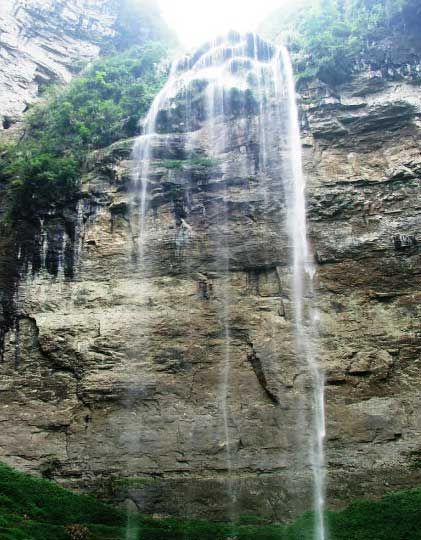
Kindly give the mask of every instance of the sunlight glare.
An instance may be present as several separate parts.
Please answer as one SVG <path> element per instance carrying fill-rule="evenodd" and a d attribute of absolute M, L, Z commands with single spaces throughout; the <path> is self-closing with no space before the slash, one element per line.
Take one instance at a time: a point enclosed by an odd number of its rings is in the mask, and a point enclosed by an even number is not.
<path fill-rule="evenodd" d="M 231 29 L 239 31 L 254 31 L 264 18 L 268 16 L 271 12 L 285 4 L 285 0 L 166 0 L 158 0 L 163 15 L 170 27 L 175 30 L 183 46 L 190 49 L 210 39 Z"/>

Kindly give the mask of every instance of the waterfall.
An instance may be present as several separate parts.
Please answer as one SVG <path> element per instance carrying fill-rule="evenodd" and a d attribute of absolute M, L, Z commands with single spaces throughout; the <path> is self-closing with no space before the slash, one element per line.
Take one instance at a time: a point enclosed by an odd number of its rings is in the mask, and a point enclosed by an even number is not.
<path fill-rule="evenodd" d="M 324 468 L 324 378 L 317 361 L 317 312 L 312 306 L 314 295 L 313 279 L 315 272 L 307 237 L 305 189 L 298 113 L 291 60 L 285 48 L 277 49 L 254 34 L 231 33 L 174 62 L 167 83 L 155 99 L 146 118 L 143 135 L 138 138 L 134 150 L 134 189 L 133 216 L 137 216 L 138 235 L 135 250 L 137 262 L 144 272 L 148 272 L 148 216 L 153 190 L 159 188 L 154 172 L 155 144 L 164 154 L 173 133 L 185 136 L 185 156 L 193 157 L 186 148 L 196 133 L 202 134 L 208 158 L 221 161 L 218 197 L 213 200 L 212 213 L 216 216 L 212 236 L 209 231 L 207 241 L 213 250 L 211 254 L 211 271 L 220 276 L 219 307 L 219 322 L 223 344 L 220 349 L 218 403 L 222 425 L 220 446 L 225 448 L 228 492 L 231 503 L 230 517 L 235 518 L 236 493 L 233 478 L 236 467 L 230 418 L 230 391 L 235 383 L 231 376 L 231 352 L 234 345 L 231 316 L 232 301 L 230 278 L 232 266 L 231 230 L 233 223 L 230 213 L 230 163 L 226 156 L 233 140 L 231 120 L 240 116 L 246 119 L 242 125 L 255 129 L 257 151 L 251 168 L 249 157 L 238 152 L 242 175 L 258 179 L 261 199 L 277 211 L 278 240 L 272 245 L 262 247 L 262 261 L 252 261 L 264 268 L 270 266 L 287 243 L 291 261 L 282 261 L 291 268 L 291 300 L 293 308 L 293 320 L 291 324 L 297 360 L 305 364 L 311 380 L 311 427 L 308 439 L 309 456 L 312 473 L 316 540 L 326 540 L 323 512 L 325 487 Z M 176 219 L 178 229 L 174 238 L 176 258 L 182 259 L 183 247 L 189 236 L 189 218 L 184 214 Z M 188 262 L 188 271 L 193 272 L 196 263 L 193 259 Z M 188 189 L 189 206 L 195 196 L 193 190 Z"/>
<path fill-rule="evenodd" d="M 144 122 L 143 133 L 136 141 L 133 150 L 133 157 L 135 165 L 133 172 L 133 183 L 136 196 L 135 202 L 139 207 L 137 214 L 138 236 L 138 243 L 135 247 L 135 253 L 136 259 L 143 268 L 145 268 L 144 262 L 145 234 L 145 222 L 148 209 L 147 203 L 150 168 L 153 158 L 152 152 L 154 135 L 156 135 L 157 123 L 157 116 L 173 90 L 175 80 L 174 75 L 177 69 L 178 63 L 174 62 L 171 69 L 167 83 L 157 95 L 154 99 Z"/>
<path fill-rule="evenodd" d="M 310 456 L 313 473 L 314 505 L 316 522 L 315 533 L 315 540 L 326 540 L 326 535 L 324 518 L 325 476 L 324 449 L 325 427 L 324 394 L 324 379 L 323 374 L 317 362 L 313 343 L 316 337 L 317 312 L 312 307 L 309 314 L 308 329 L 305 325 L 304 314 L 304 297 L 314 298 L 313 278 L 316 272 L 311 258 L 307 234 L 305 191 L 305 182 L 302 161 L 302 150 L 300 137 L 299 120 L 292 66 L 287 48 L 282 48 L 280 54 L 285 76 L 285 82 L 288 99 L 287 131 L 290 151 L 289 162 L 290 168 L 291 198 L 288 214 L 288 230 L 291 238 L 293 249 L 293 298 L 297 353 L 305 356 L 311 376 L 313 392 L 313 417 L 312 426 L 313 432 L 310 437 Z"/>

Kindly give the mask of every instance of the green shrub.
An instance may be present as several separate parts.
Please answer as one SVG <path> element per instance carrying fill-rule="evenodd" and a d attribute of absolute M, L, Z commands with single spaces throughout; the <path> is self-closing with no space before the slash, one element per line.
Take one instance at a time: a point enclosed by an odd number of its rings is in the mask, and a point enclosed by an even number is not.
<path fill-rule="evenodd" d="M 421 9 L 417 0 L 322 0 L 318 2 L 311 0 L 301 0 L 298 4 L 298 8 L 287 12 L 283 9 L 276 12 L 263 24 L 261 30 L 264 35 L 276 41 L 286 43 L 292 53 L 297 80 L 309 79 L 315 76 L 330 84 L 340 84 L 349 79 L 362 52 L 369 41 L 389 36 L 394 23 L 399 22 L 404 27 L 407 20 L 411 21 L 415 17 L 421 18 Z"/>
<path fill-rule="evenodd" d="M 189 159 L 183 160 L 179 160 L 173 159 L 163 160 L 161 164 L 164 168 L 171 170 L 181 170 L 186 167 L 204 167 L 208 168 L 216 166 L 221 163 L 219 159 L 211 156 L 194 155 Z"/>
<path fill-rule="evenodd" d="M 210 167 L 214 167 L 220 164 L 220 160 L 217 158 L 210 156 L 193 156 L 190 161 L 190 164 L 193 166 Z"/>
<path fill-rule="evenodd" d="M 118 53 L 94 63 L 92 67 L 81 76 L 77 78 L 64 90 L 51 89 L 49 98 L 45 105 L 36 108 L 29 118 L 30 133 L 40 135 L 48 146 L 53 145 L 56 150 L 64 151 L 70 148 L 77 154 L 84 156 L 86 151 L 107 146 L 119 139 L 135 135 L 138 131 L 138 121 L 147 111 L 151 102 L 163 83 L 166 74 L 159 66 L 167 51 L 162 45 L 151 43 L 145 46 L 134 48 L 122 53 Z"/>
<path fill-rule="evenodd" d="M 161 165 L 165 168 L 169 170 L 180 170 L 183 168 L 184 162 L 183 160 L 167 159 L 169 160 L 163 160 Z"/>
<path fill-rule="evenodd" d="M 29 218 L 42 209 L 64 206 L 78 197 L 80 179 L 85 158 L 91 150 L 107 146 L 120 139 L 135 136 L 139 130 L 138 121 L 147 111 L 151 102 L 165 80 L 165 70 L 161 67 L 167 51 L 162 45 L 151 43 L 142 47 L 138 47 L 97 61 L 82 75 L 76 78 L 65 88 L 52 88 L 46 91 L 43 103 L 33 108 L 27 117 L 27 127 L 24 138 L 17 144 L 0 149 L 0 182 L 6 184 L 9 201 L 9 219 Z"/>

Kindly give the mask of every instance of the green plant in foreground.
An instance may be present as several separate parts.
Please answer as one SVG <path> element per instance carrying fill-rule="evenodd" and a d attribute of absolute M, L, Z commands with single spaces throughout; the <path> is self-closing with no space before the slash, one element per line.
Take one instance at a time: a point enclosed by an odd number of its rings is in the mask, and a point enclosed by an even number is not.
<path fill-rule="evenodd" d="M 82 534 L 91 540 L 125 540 L 128 522 L 134 538 L 141 540 L 227 540 L 235 536 L 238 540 L 313 540 L 313 514 L 308 512 L 291 525 L 264 524 L 260 517 L 248 516 L 239 517 L 238 522 L 233 524 L 189 519 L 184 520 L 172 518 L 156 519 L 145 516 L 125 513 L 89 496 L 74 494 L 49 481 L 18 472 L 0 463 L 0 540 L 73 540 L 71 535 Z M 421 488 L 390 494 L 378 500 L 357 501 L 340 512 L 326 512 L 330 540 L 421 540 Z M 145 486 L 142 479 L 135 478 L 134 484 L 125 487 L 136 489 Z"/>

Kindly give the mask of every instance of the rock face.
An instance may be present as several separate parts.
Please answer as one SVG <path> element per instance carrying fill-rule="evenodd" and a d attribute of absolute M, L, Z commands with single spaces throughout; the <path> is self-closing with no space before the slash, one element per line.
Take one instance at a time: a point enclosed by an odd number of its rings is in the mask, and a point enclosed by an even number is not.
<path fill-rule="evenodd" d="M 419 314 L 420 223 L 419 218 L 420 166 L 420 88 L 403 79 L 397 81 L 381 77 L 376 83 L 376 91 L 367 90 L 367 77 L 361 76 L 334 94 L 325 89 L 312 87 L 304 100 L 306 170 L 309 181 L 309 213 L 313 244 L 318 261 L 319 299 L 322 316 L 322 348 L 326 365 L 328 440 L 327 445 L 330 470 L 329 497 L 341 499 L 345 493 L 354 495 L 375 494 L 400 487 L 419 484 L 420 474 L 414 460 L 419 451 L 420 433 L 415 411 L 419 405 L 418 389 L 421 375 L 417 365 L 420 351 Z"/>
<path fill-rule="evenodd" d="M 0 459 L 16 467 L 50 476 L 70 487 L 94 490 L 115 500 L 132 499 L 141 511 L 159 514 L 195 515 L 219 518 L 256 513 L 268 519 L 290 519 L 311 506 L 311 476 L 305 443 L 308 426 L 307 374 L 294 354 L 291 312 L 289 245 L 278 218 L 286 210 L 270 179 L 255 175 L 258 157 L 256 110 L 240 110 L 231 120 L 229 141 L 214 160 L 206 158 L 212 145 L 200 120 L 200 104 L 197 100 L 199 123 L 189 132 L 175 108 L 163 115 L 169 132 L 155 138 L 151 209 L 147 221 L 147 273 L 132 256 L 139 232 L 136 212 L 130 211 L 131 141 L 122 141 L 91 156 L 83 182 L 85 196 L 80 205 L 61 216 L 47 216 L 18 254 L 21 281 L 13 300 L 18 309 L 5 337 L 4 358 L 1 364 Z M 315 81 L 302 92 L 302 123 L 310 232 L 317 263 L 317 303 L 320 314 L 319 360 L 326 370 L 328 501 L 334 507 L 361 496 L 420 484 L 421 426 L 419 418 L 421 373 L 420 286 L 420 133 L 421 97 L 411 77 L 381 72 L 357 75 L 351 83 L 335 90 Z M 221 382 L 225 350 L 224 329 L 221 314 L 225 293 L 229 290 L 230 372 L 227 401 L 232 471 L 228 471 L 221 405 Z M 225 237 L 231 248 L 229 273 L 211 256 L 220 237 Z M 221 230 L 218 214 L 222 197 L 229 212 L 228 228 Z M 413 65 L 421 63 L 418 49 Z"/>
<path fill-rule="evenodd" d="M 27 1 L 23 0 L 6 0 L 0 15 L 0 99 L 2 104 L 0 112 L 3 128 L 7 128 L 10 121 L 20 116 L 27 106 L 37 98 L 40 87 L 55 82 L 68 82 L 72 76 L 86 62 L 98 56 L 101 46 L 112 38 L 115 34 L 113 27 L 116 16 L 111 10 L 109 1 L 73 0 L 69 2 L 36 0 Z"/>

